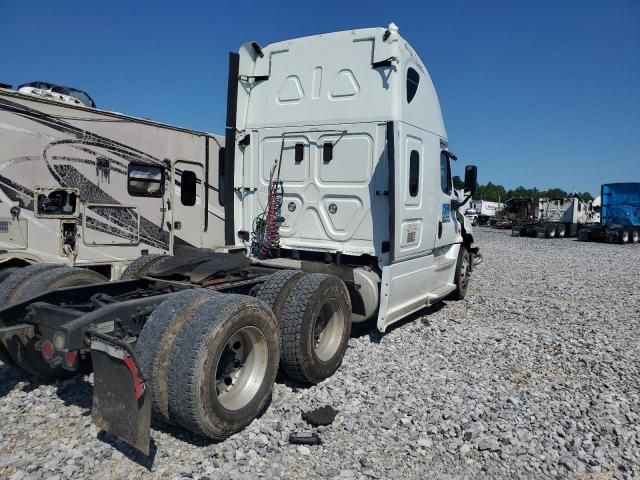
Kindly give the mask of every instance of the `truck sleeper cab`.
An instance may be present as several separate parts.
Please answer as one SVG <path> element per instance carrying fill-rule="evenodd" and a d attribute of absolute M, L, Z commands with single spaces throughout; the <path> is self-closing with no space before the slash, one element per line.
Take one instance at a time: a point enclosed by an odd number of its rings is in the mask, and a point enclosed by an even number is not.
<path fill-rule="evenodd" d="M 459 212 L 464 203 L 454 194 L 451 177 L 452 160 L 435 91 L 424 66 L 393 24 L 387 29 L 367 29 L 313 36 L 261 47 L 252 41 L 230 56 L 224 192 L 226 245 L 247 250 L 248 256 L 201 249 L 172 256 L 142 256 L 128 280 L 100 284 L 89 279 L 75 286 L 55 288 L 60 269 L 45 270 L 0 286 L 10 305 L 0 309 L 0 355 L 9 363 L 24 359 L 19 367 L 55 377 L 79 371 L 91 355 L 94 383 L 93 422 L 148 454 L 151 414 L 204 436 L 222 440 L 246 427 L 266 407 L 279 366 L 292 379 L 311 385 L 325 380 L 341 366 L 353 323 L 374 319 L 379 330 L 423 307 L 444 298 L 460 299 L 465 296 L 473 264 L 480 260 L 468 220 Z M 467 166 L 465 176 L 466 201 L 476 188 L 476 168 Z"/>
<path fill-rule="evenodd" d="M 461 247 L 473 255 L 471 228 L 457 212 L 458 207 L 452 184 L 451 163 L 456 157 L 450 151 L 436 90 L 422 61 L 393 24 L 387 29 L 374 28 L 326 34 L 276 43 L 263 48 L 251 41 L 242 47 L 237 58 L 237 105 L 228 106 L 232 114 L 227 137 L 228 153 L 234 143 L 235 186 L 234 209 L 224 214 L 234 220 L 235 229 L 226 240 L 249 248 L 256 235 L 256 222 L 268 206 L 270 180 L 274 166 L 283 190 L 279 218 L 279 250 L 270 254 L 299 259 L 327 258 L 334 262 L 364 266 L 381 275 L 377 326 L 381 331 L 406 315 L 450 294 L 455 288 L 454 276 Z"/>

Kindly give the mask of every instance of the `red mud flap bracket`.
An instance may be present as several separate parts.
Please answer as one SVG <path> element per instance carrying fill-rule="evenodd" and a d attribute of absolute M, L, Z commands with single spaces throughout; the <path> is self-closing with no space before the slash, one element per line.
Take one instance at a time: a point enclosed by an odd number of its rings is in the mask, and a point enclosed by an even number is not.
<path fill-rule="evenodd" d="M 94 332 L 91 337 L 91 352 L 94 374 L 94 387 L 92 413 L 93 422 L 101 429 L 113 434 L 145 454 L 149 454 L 151 410 L 151 396 L 145 384 L 131 347 L 124 343 Z"/>

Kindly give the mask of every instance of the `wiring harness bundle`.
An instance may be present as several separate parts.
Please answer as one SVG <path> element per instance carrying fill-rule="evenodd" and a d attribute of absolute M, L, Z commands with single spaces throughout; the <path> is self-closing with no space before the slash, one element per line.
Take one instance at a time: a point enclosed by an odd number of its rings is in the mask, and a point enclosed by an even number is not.
<path fill-rule="evenodd" d="M 271 168 L 269 181 L 267 203 L 263 212 L 254 219 L 253 224 L 251 238 L 251 252 L 253 256 L 262 259 L 272 257 L 279 248 L 279 243 L 280 237 L 279 230 L 283 219 L 281 215 L 281 210 L 283 202 L 283 185 L 280 179 L 280 170 L 284 140 L 283 138 L 280 157 Z"/>

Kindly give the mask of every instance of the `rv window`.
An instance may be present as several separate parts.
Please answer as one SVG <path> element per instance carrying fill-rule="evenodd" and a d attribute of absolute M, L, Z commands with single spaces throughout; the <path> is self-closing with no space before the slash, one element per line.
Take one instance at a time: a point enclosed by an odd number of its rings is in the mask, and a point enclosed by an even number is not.
<path fill-rule="evenodd" d="M 409 193 L 411 197 L 415 197 L 418 195 L 419 187 L 419 155 L 418 151 L 414 150 L 410 153 L 409 178 Z"/>
<path fill-rule="evenodd" d="M 406 89 L 407 91 L 407 102 L 411 103 L 417 92 L 420 79 L 418 72 L 414 69 L 410 67 L 407 71 Z"/>
<path fill-rule="evenodd" d="M 452 191 L 451 182 L 452 184 L 451 175 L 451 171 L 449 157 L 442 150 L 440 158 L 440 166 L 441 188 L 442 192 L 446 194 L 450 195 Z"/>
<path fill-rule="evenodd" d="M 142 164 L 130 163 L 128 167 L 128 193 L 132 196 L 157 197 L 161 197 L 164 192 L 164 168 L 149 164 Z"/>
<path fill-rule="evenodd" d="M 181 176 L 181 201 L 182 205 L 189 206 L 195 205 L 197 196 L 196 192 L 197 186 L 197 178 L 195 172 L 187 170 L 183 170 Z"/>

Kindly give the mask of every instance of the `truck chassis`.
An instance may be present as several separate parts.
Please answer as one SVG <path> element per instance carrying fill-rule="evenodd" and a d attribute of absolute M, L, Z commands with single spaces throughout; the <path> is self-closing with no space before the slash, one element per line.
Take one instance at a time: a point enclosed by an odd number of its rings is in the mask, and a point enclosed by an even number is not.
<path fill-rule="evenodd" d="M 547 238 L 555 238 L 576 237 L 578 233 L 579 225 L 575 223 L 549 222 L 545 221 L 522 221 L 515 223 L 512 227 L 512 236 Z"/>
<path fill-rule="evenodd" d="M 161 419 L 214 439 L 224 439 L 248 425 L 266 406 L 279 366 L 293 379 L 306 383 L 317 383 L 332 375 L 341 364 L 351 329 L 351 303 L 349 290 L 354 291 L 353 276 L 348 268 L 330 267 L 338 276 L 320 272 L 322 265 L 311 266 L 312 273 L 301 270 L 287 270 L 252 263 L 242 255 L 198 251 L 191 256 L 162 257 L 135 279 L 66 287 L 48 291 L 0 309 L 0 359 L 37 375 L 60 379 L 81 372 L 94 371 L 94 394 L 92 417 L 97 426 L 113 433 L 148 455 L 151 412 Z M 34 282 L 52 273 L 51 269 L 35 273 L 27 282 Z"/>
<path fill-rule="evenodd" d="M 583 226 L 578 233 L 578 240 L 583 241 L 589 241 L 607 243 L 616 243 L 625 244 L 629 243 L 636 244 L 640 241 L 640 227 L 619 225 L 609 225 L 593 224 L 591 225 Z"/>

